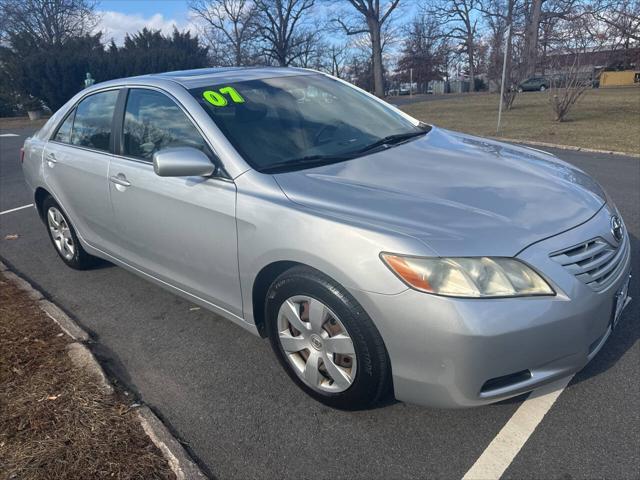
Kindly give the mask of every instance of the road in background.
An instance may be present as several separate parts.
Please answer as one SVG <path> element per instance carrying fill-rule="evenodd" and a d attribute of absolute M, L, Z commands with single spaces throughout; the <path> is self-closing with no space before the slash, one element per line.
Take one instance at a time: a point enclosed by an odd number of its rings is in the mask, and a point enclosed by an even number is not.
<path fill-rule="evenodd" d="M 468 410 L 437 410 L 396 403 L 365 412 L 340 412 L 323 407 L 302 393 L 280 368 L 268 345 L 230 322 L 199 308 L 117 267 L 106 264 L 95 270 L 80 272 L 69 269 L 58 258 L 35 211 L 31 208 L 0 216 L 0 258 L 31 281 L 89 330 L 96 341 L 93 350 L 118 381 L 152 407 L 175 431 L 210 474 L 220 478 L 461 478 L 521 404 L 523 397 L 494 405 Z M 574 477 L 639 478 L 640 452 L 636 445 L 640 434 L 640 322 L 640 283 L 634 276 L 629 294 L 637 299 L 626 310 L 620 325 L 601 352 L 567 387 L 504 475 L 513 479 Z M 557 150 L 553 153 L 593 174 L 612 195 L 623 215 L 631 235 L 634 270 L 640 273 L 640 159 Z M 33 202 L 23 182 L 17 153 L 29 129 L 18 130 L 19 137 L 0 137 L 0 212 Z M 5 240 L 9 234 L 19 234 L 16 240 Z"/>

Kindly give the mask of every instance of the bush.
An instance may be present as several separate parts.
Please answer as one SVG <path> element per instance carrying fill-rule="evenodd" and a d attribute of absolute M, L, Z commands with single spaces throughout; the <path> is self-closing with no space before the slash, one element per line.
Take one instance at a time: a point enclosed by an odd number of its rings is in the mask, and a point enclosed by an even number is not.
<path fill-rule="evenodd" d="M 8 117 L 17 115 L 19 112 L 19 108 L 16 101 L 15 97 L 13 97 L 4 93 L 0 93 L 0 117 Z"/>
<path fill-rule="evenodd" d="M 485 80 L 482 78 L 475 77 L 474 80 L 474 91 L 483 91 L 487 90 L 487 86 Z"/>
<path fill-rule="evenodd" d="M 32 97 L 26 99 L 21 102 L 22 109 L 26 111 L 39 111 L 43 109 L 42 101 L 38 99 Z"/>

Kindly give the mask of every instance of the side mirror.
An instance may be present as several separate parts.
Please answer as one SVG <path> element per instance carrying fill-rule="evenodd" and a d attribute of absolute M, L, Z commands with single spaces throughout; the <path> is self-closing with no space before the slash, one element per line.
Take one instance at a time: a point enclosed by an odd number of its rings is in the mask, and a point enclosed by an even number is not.
<path fill-rule="evenodd" d="M 153 163 L 154 171 L 158 176 L 167 177 L 206 176 L 212 175 L 215 172 L 216 168 L 209 158 L 201 151 L 192 147 L 172 147 L 158 151 L 153 154 Z"/>

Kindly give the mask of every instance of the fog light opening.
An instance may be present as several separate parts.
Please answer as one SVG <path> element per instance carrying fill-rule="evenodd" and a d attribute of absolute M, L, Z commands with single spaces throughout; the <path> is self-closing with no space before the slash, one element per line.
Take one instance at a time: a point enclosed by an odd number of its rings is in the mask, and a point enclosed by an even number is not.
<path fill-rule="evenodd" d="M 528 380 L 532 378 L 532 373 L 528 370 L 525 370 L 518 372 L 499 377 L 493 378 L 485 382 L 481 389 L 481 393 L 486 393 L 495 390 L 503 389 L 516 384 L 521 383 Z"/>

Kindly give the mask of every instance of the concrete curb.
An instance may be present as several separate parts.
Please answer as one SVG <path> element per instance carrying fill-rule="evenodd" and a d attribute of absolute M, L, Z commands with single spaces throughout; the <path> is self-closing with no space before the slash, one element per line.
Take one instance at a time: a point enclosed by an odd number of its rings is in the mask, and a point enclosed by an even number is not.
<path fill-rule="evenodd" d="M 145 432 L 156 446 L 157 448 L 161 450 L 178 480 L 205 479 L 207 478 L 190 458 L 185 450 L 156 415 L 146 406 L 141 406 L 138 410 L 139 419 Z"/>
<path fill-rule="evenodd" d="M 85 342 L 89 340 L 89 334 L 74 321 L 69 317 L 55 304 L 45 299 L 43 299 L 37 302 L 42 311 L 50 318 L 71 338 L 79 342 Z"/>
<path fill-rule="evenodd" d="M 35 301 L 43 312 L 56 323 L 63 332 L 75 341 L 67 346 L 68 354 L 74 365 L 85 370 L 93 377 L 105 394 L 114 394 L 114 389 L 96 358 L 85 343 L 90 340 L 89 334 L 52 302 L 45 299 L 42 293 L 36 289 L 27 281 L 8 269 L 4 263 L 0 262 L 0 275 L 27 293 L 28 297 Z M 146 406 L 140 406 L 138 410 L 138 418 L 143 429 L 150 439 L 162 453 L 178 480 L 205 479 L 207 478 L 189 456 L 184 448 L 155 414 Z"/>
<path fill-rule="evenodd" d="M 553 148 L 567 150 L 584 152 L 605 154 L 621 156 L 626 156 L 640 159 L 640 152 L 639 154 L 627 152 L 614 151 L 595 149 L 581 147 L 543 142 L 542 142 L 498 137 L 491 137 L 492 139 L 505 142 L 543 147 Z"/>
<path fill-rule="evenodd" d="M 73 364 L 77 367 L 83 369 L 89 373 L 99 385 L 104 394 L 110 395 L 114 393 L 113 387 L 107 378 L 103 370 L 89 349 L 83 344 L 83 343 L 75 342 L 68 345 L 67 348 L 68 354 Z"/>

